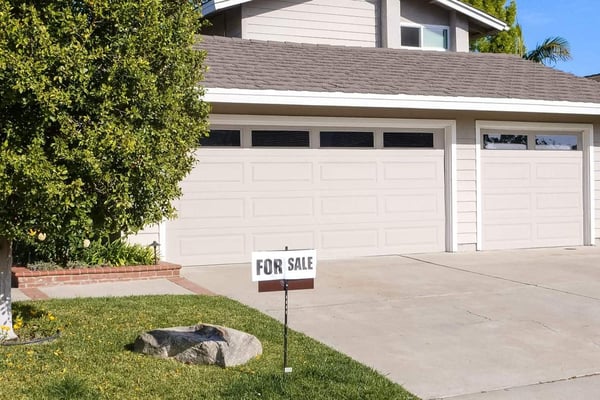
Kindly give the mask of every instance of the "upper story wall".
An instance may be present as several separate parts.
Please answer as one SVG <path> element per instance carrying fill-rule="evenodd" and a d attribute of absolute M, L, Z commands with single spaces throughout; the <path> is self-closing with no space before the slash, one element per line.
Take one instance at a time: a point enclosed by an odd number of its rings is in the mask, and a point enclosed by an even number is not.
<path fill-rule="evenodd" d="M 271 40 L 308 43 L 376 47 L 380 46 L 379 35 L 380 27 L 378 0 L 257 0 L 241 5 L 242 37 L 248 39 Z"/>
<path fill-rule="evenodd" d="M 401 4 L 400 8 L 401 14 L 400 19 L 400 23 L 413 23 L 417 24 L 440 25 L 449 26 L 449 12 L 441 7 L 435 6 L 428 2 L 421 0 L 401 0 L 400 3 Z"/>
<path fill-rule="evenodd" d="M 464 15 L 423 0 L 254 0 L 216 14 L 211 17 L 212 27 L 204 29 L 204 34 L 252 39 L 353 46 L 403 48 L 401 26 L 447 27 L 446 50 L 469 52 L 469 19 Z M 423 35 L 427 34 L 427 28 L 423 28 Z"/>

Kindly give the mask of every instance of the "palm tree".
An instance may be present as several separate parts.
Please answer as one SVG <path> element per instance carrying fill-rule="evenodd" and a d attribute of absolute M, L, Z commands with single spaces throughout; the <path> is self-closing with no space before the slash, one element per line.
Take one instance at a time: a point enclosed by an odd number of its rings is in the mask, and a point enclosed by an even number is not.
<path fill-rule="evenodd" d="M 548 38 L 546 39 L 534 49 L 523 54 L 523 58 L 532 61 L 546 65 L 549 63 L 554 64 L 559 61 L 566 61 L 571 59 L 570 46 L 566 39 L 556 36 L 558 37 Z"/>

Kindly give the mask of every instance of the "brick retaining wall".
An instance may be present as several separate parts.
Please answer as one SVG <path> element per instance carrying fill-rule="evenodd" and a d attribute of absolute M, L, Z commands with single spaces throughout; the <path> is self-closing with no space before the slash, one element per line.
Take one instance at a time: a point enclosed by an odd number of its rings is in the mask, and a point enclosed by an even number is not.
<path fill-rule="evenodd" d="M 179 277 L 181 266 L 176 264 L 161 262 L 157 265 L 128 266 L 120 267 L 105 267 L 74 269 L 70 269 L 47 271 L 33 271 L 23 267 L 12 267 L 12 287 L 19 288 L 34 288 L 38 287 L 95 283 L 134 280 L 142 280 L 164 278 Z"/>

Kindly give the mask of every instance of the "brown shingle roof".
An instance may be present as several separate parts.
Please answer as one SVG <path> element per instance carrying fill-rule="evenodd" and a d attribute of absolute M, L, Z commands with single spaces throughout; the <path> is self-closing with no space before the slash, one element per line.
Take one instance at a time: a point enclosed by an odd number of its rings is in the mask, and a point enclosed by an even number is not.
<path fill-rule="evenodd" d="M 303 44 L 260 41 L 206 36 L 196 47 L 207 51 L 207 64 L 210 70 L 206 73 L 204 86 L 210 88 L 266 89 L 294 91 L 334 92 L 376 94 L 396 94 L 436 96 L 482 97 L 489 98 L 584 102 L 600 104 L 600 83 L 527 61 L 513 55 L 441 52 Z"/>

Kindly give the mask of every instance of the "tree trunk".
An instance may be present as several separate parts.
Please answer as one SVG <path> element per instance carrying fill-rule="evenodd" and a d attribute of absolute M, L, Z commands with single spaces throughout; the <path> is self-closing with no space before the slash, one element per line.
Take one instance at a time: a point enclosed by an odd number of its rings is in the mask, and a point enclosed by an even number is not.
<path fill-rule="evenodd" d="M 4 328 L 0 330 L 0 336 L 4 339 L 16 339 L 17 337 L 13 330 L 12 317 L 11 281 L 12 253 L 12 242 L 5 238 L 0 238 L 0 327 Z"/>

